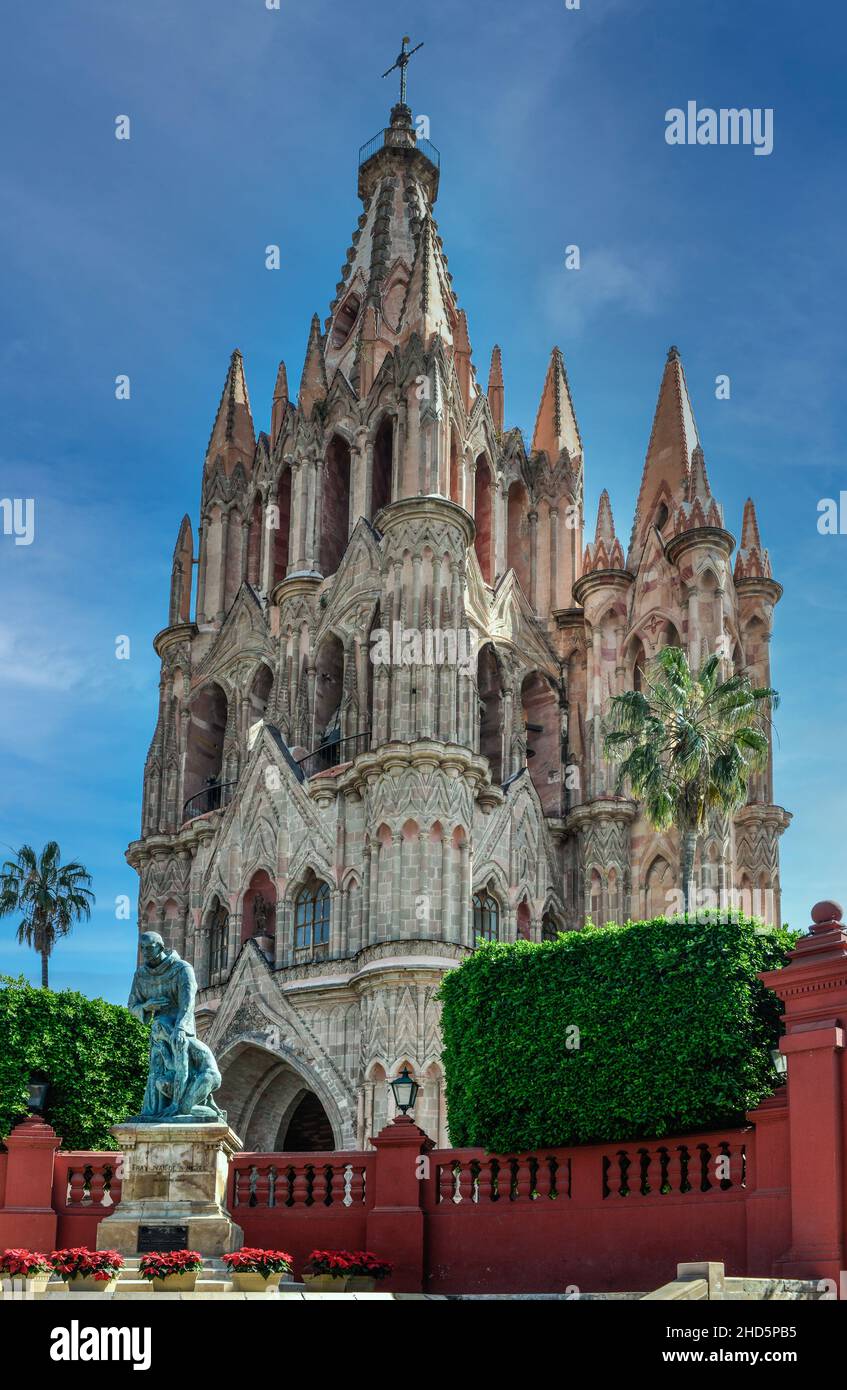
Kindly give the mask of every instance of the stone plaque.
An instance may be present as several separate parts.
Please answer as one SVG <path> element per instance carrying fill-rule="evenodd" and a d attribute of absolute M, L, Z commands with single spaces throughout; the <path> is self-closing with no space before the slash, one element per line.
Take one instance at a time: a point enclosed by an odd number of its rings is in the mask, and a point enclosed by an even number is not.
<path fill-rule="evenodd" d="M 188 1245 L 188 1227 L 177 1225 L 138 1225 L 137 1253 L 154 1252 L 167 1252 L 186 1249 Z"/>

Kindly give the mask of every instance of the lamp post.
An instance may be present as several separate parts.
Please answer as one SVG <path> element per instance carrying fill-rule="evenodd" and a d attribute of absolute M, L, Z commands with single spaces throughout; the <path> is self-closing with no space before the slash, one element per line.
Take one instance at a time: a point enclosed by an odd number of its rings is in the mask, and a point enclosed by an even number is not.
<path fill-rule="evenodd" d="M 405 1116 L 410 1109 L 414 1109 L 417 1095 L 420 1089 L 419 1084 L 413 1079 L 405 1063 L 402 1072 L 390 1084 L 398 1110 Z"/>
<path fill-rule="evenodd" d="M 30 1114 L 43 1116 L 49 1084 L 44 1073 L 39 1070 L 31 1074 L 28 1084 L 29 1096 L 27 1104 L 27 1109 Z"/>

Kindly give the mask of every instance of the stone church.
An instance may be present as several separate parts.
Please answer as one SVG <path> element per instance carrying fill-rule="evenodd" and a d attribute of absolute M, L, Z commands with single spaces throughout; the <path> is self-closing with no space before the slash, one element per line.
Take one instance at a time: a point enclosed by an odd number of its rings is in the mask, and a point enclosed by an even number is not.
<path fill-rule="evenodd" d="M 438 1142 L 448 1140 L 436 996 L 440 979 L 483 939 L 539 939 L 567 930 L 675 910 L 680 879 L 677 837 L 653 832 L 602 758 L 602 721 L 611 695 L 639 683 L 643 666 L 663 644 L 681 645 L 695 664 L 712 652 L 770 685 L 769 643 L 779 588 L 750 501 L 745 506 L 738 549 L 713 494 L 677 348 L 664 364 L 631 535 L 625 548 L 604 490 L 590 540 L 583 539 L 585 452 L 562 354 L 552 350 L 531 442 L 505 424 L 504 371 L 497 346 L 483 387 L 433 211 L 439 184 L 439 153 L 416 133 L 410 108 L 400 100 L 386 129 L 360 151 L 358 192 L 362 207 L 326 319 L 313 318 L 296 400 L 280 363 L 267 430 L 256 433 L 241 354 L 233 352 L 204 461 L 198 534 L 184 517 L 174 552 L 168 623 L 153 642 L 161 663 L 158 719 L 145 765 L 141 837 L 127 851 L 140 876 L 139 919 L 195 964 L 201 1032 L 219 1057 L 224 1080 L 219 1099 L 249 1150 L 361 1148 L 393 1113 L 387 1083 L 406 1062 L 422 1087 L 415 1118 Z M 695 874 L 704 894 L 748 895 L 746 904 L 779 921 L 778 840 L 790 817 L 774 801 L 770 767 L 753 781 L 748 804 L 732 820 L 715 821 L 699 844 Z"/>

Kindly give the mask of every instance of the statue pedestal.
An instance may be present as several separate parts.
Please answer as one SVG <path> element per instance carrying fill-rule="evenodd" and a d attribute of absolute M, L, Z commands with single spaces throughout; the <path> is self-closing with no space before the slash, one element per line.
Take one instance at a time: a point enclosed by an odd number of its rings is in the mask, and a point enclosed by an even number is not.
<path fill-rule="evenodd" d="M 111 1129 L 123 1154 L 121 1199 L 114 1213 L 99 1222 L 96 1247 L 114 1249 L 128 1256 L 146 1251 L 187 1248 L 212 1257 L 241 1248 L 244 1236 L 225 1208 L 229 1159 L 243 1147 L 240 1138 L 223 1122 L 180 1124 L 127 1122 Z"/>

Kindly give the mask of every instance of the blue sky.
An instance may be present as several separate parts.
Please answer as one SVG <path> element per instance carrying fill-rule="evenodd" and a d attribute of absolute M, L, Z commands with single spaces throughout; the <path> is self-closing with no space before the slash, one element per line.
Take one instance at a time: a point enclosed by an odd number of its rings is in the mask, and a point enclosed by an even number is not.
<path fill-rule="evenodd" d="M 53 838 L 92 870 L 98 901 L 93 919 L 55 952 L 51 982 L 122 1002 L 134 959 L 135 923 L 115 920 L 115 897 L 137 889 L 122 852 L 138 832 L 142 766 L 156 715 L 158 664 L 149 641 L 166 622 L 169 561 L 183 512 L 196 521 L 203 456 L 232 347 L 242 348 L 256 427 L 267 429 L 276 364 L 283 357 L 297 386 L 312 312 L 325 316 L 357 218 L 356 149 L 384 125 L 396 87 L 382 78 L 405 31 L 425 45 L 410 67 L 409 100 L 443 154 L 437 216 L 483 381 L 492 344 L 503 346 L 507 423 L 531 429 L 552 344 L 564 351 L 586 451 L 587 513 L 593 518 L 600 489 L 609 487 L 619 533 L 627 539 L 666 347 L 680 345 L 713 487 L 737 536 L 744 498 L 753 494 L 776 576 L 785 586 L 772 647 L 773 678 L 781 693 L 776 796 L 796 817 L 781 845 L 785 918 L 804 926 L 812 902 L 847 889 L 841 817 L 845 767 L 847 538 L 817 534 L 817 501 L 847 488 L 843 389 L 845 180 L 841 58 L 847 24 L 835 3 L 804 9 L 772 0 L 585 0 L 573 11 L 561 0 L 355 4 L 251 0 L 70 0 L 64 5 L 18 7 L 7 16 L 3 168 L 0 497 L 34 497 L 37 529 L 31 547 L 0 535 L 0 849 Z M 749 147 L 669 147 L 663 113 L 692 99 L 702 105 L 774 108 L 774 153 L 757 158 Z M 9 920 L 0 922 L 0 970 L 38 978 L 38 960 L 15 945 Z M 114 139 L 115 116 L 131 116 L 131 141 Z M 131 400 L 115 401 L 114 378 L 129 373 Z M 581 246 L 581 271 L 563 268 L 568 244 Z M 267 244 L 281 245 L 282 269 L 265 269 Z M 715 377 L 731 376 L 731 399 L 715 399 Z M 130 637 L 131 659 L 115 660 L 115 640 Z"/>

